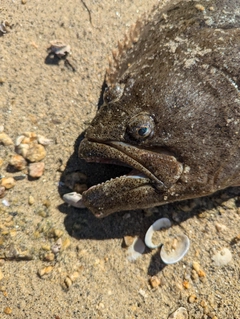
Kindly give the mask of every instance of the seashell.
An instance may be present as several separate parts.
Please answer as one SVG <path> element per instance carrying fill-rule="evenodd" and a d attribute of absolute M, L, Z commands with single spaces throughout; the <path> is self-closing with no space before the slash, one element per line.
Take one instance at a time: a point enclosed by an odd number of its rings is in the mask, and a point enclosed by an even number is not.
<path fill-rule="evenodd" d="M 26 156 L 29 150 L 29 144 L 21 144 L 20 142 L 20 144 L 16 146 L 15 150 L 17 154 L 22 155 L 25 159 L 26 157 Z"/>
<path fill-rule="evenodd" d="M 17 137 L 15 141 L 15 146 L 19 146 L 25 137 L 24 135 L 21 135 Z"/>
<path fill-rule="evenodd" d="M 157 245 L 153 244 L 152 239 L 154 232 L 154 231 L 158 231 L 161 229 L 163 229 L 170 228 L 172 224 L 171 225 L 171 221 L 167 218 L 161 218 L 154 222 L 149 228 L 145 236 L 145 242 L 146 246 L 152 249 L 157 248 L 163 243 L 155 244 Z"/>
<path fill-rule="evenodd" d="M 63 198 L 64 202 L 74 207 L 81 208 L 85 208 L 85 207 L 82 202 L 82 195 L 78 193 L 74 192 L 69 193 L 65 194 L 64 193 Z"/>
<path fill-rule="evenodd" d="M 190 245 L 190 243 L 189 239 L 186 235 L 183 234 L 179 235 L 171 236 L 171 238 L 165 242 L 161 249 L 160 254 L 160 256 L 162 260 L 165 264 L 171 264 L 176 263 L 182 259 L 185 255 L 189 249 Z"/>
<path fill-rule="evenodd" d="M 168 319 L 188 319 L 188 313 L 186 309 L 187 308 L 181 307 L 180 307 L 169 316 Z"/>
<path fill-rule="evenodd" d="M 44 146 L 45 146 L 49 145 L 53 143 L 53 140 L 47 138 L 41 135 L 37 135 L 37 137 L 38 143 Z"/>
<path fill-rule="evenodd" d="M 228 264 L 232 259 L 232 255 L 230 250 L 227 248 L 222 248 L 221 250 L 216 253 L 216 254 L 212 256 L 212 260 L 214 261 L 217 266 L 224 266 Z"/>
<path fill-rule="evenodd" d="M 128 247 L 127 252 L 127 259 L 132 262 L 139 258 L 144 252 L 145 250 L 145 246 L 142 240 L 138 237 L 136 237 L 131 245 Z"/>

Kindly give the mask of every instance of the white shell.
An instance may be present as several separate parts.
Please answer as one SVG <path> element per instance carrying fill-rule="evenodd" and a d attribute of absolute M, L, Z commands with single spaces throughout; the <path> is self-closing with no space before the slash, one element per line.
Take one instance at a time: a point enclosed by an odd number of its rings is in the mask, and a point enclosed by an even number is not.
<path fill-rule="evenodd" d="M 68 204 L 77 208 L 85 208 L 85 207 L 82 201 L 82 195 L 78 193 L 74 192 L 72 192 L 70 193 L 64 194 L 63 197 L 64 202 L 68 203 Z"/>
<path fill-rule="evenodd" d="M 172 224 L 171 225 L 171 221 L 167 218 L 161 218 L 154 222 L 149 228 L 145 236 L 145 242 L 146 246 L 152 249 L 154 249 L 160 246 L 163 243 L 160 243 L 156 245 L 153 244 L 152 239 L 152 238 L 154 231 L 157 231 L 164 228 L 170 228 Z"/>
<path fill-rule="evenodd" d="M 168 319 L 188 319 L 188 313 L 186 309 L 187 308 L 181 307 L 179 308 L 168 317 Z"/>
<path fill-rule="evenodd" d="M 162 260 L 165 264 L 172 264 L 176 263 L 182 259 L 185 255 L 189 249 L 190 245 L 190 243 L 189 239 L 186 235 L 182 234 L 180 235 L 171 236 L 169 240 L 163 245 L 160 252 L 160 256 Z"/>
<path fill-rule="evenodd" d="M 138 258 L 143 254 L 145 250 L 145 246 L 142 240 L 138 237 L 136 237 L 131 245 L 128 247 L 127 252 L 127 259 L 132 262 L 133 261 L 134 261 Z"/>
<path fill-rule="evenodd" d="M 232 255 L 230 250 L 229 249 L 225 247 L 226 248 L 223 248 L 214 255 L 212 256 L 212 260 L 214 261 L 217 266 L 224 266 L 228 264 L 232 259 Z"/>

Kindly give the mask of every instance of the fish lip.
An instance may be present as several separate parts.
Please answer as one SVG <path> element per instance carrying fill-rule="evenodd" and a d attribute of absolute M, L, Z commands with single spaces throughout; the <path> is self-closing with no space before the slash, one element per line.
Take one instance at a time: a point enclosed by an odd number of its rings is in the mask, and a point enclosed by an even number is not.
<path fill-rule="evenodd" d="M 109 141 L 105 142 L 100 141 L 92 140 L 86 138 L 82 140 L 79 149 L 79 157 L 89 162 L 103 163 L 110 164 L 115 164 L 132 168 L 141 174 L 144 178 L 148 178 L 156 187 L 161 189 L 166 188 L 165 184 L 160 180 L 151 172 L 144 166 L 134 158 L 123 152 L 120 146 L 131 148 L 135 147 L 125 142 Z M 84 154 L 84 152 L 87 148 L 87 154 Z"/>

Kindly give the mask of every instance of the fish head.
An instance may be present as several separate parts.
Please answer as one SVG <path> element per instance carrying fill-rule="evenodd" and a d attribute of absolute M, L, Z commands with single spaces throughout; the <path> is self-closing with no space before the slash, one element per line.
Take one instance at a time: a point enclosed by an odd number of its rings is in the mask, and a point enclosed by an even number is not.
<path fill-rule="evenodd" d="M 82 194 L 83 203 L 98 217 L 103 217 L 117 211 L 142 209 L 175 201 L 208 195 L 220 189 L 240 184 L 238 159 L 240 155 L 240 132 L 238 135 L 238 127 L 240 119 L 240 92 L 239 88 L 240 78 L 240 60 L 238 46 L 240 39 L 240 26 L 229 26 L 228 21 L 231 17 L 224 10 L 208 11 L 213 15 L 208 18 L 212 25 L 208 25 L 203 11 L 197 9 L 193 2 L 182 1 L 166 12 L 158 11 L 145 26 L 138 41 L 122 60 L 117 75 L 105 93 L 104 102 L 87 130 L 79 149 L 79 156 L 89 162 L 108 163 L 123 165 L 132 168 L 131 172 L 91 187 Z M 216 24 L 225 23 L 228 27 Z M 163 19 L 163 12 L 168 19 Z M 210 5 L 206 0 L 205 5 Z M 221 15 L 226 15 L 220 20 Z"/>

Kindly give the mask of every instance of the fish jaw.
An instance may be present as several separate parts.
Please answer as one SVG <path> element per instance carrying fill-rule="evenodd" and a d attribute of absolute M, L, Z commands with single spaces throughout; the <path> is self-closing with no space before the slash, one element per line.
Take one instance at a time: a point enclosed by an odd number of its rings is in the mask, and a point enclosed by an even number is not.
<path fill-rule="evenodd" d="M 183 165 L 172 155 L 140 148 L 123 142 L 113 142 L 103 143 L 91 141 L 85 138 L 80 145 L 79 152 L 79 156 L 89 162 L 116 163 L 121 163 L 126 166 L 132 167 L 133 171 L 129 174 L 112 179 L 100 184 L 91 187 L 82 194 L 82 200 L 85 206 L 91 210 L 97 217 L 104 217 L 112 213 L 119 211 L 148 208 L 156 205 L 164 200 L 164 195 L 179 179 L 183 171 Z"/>

